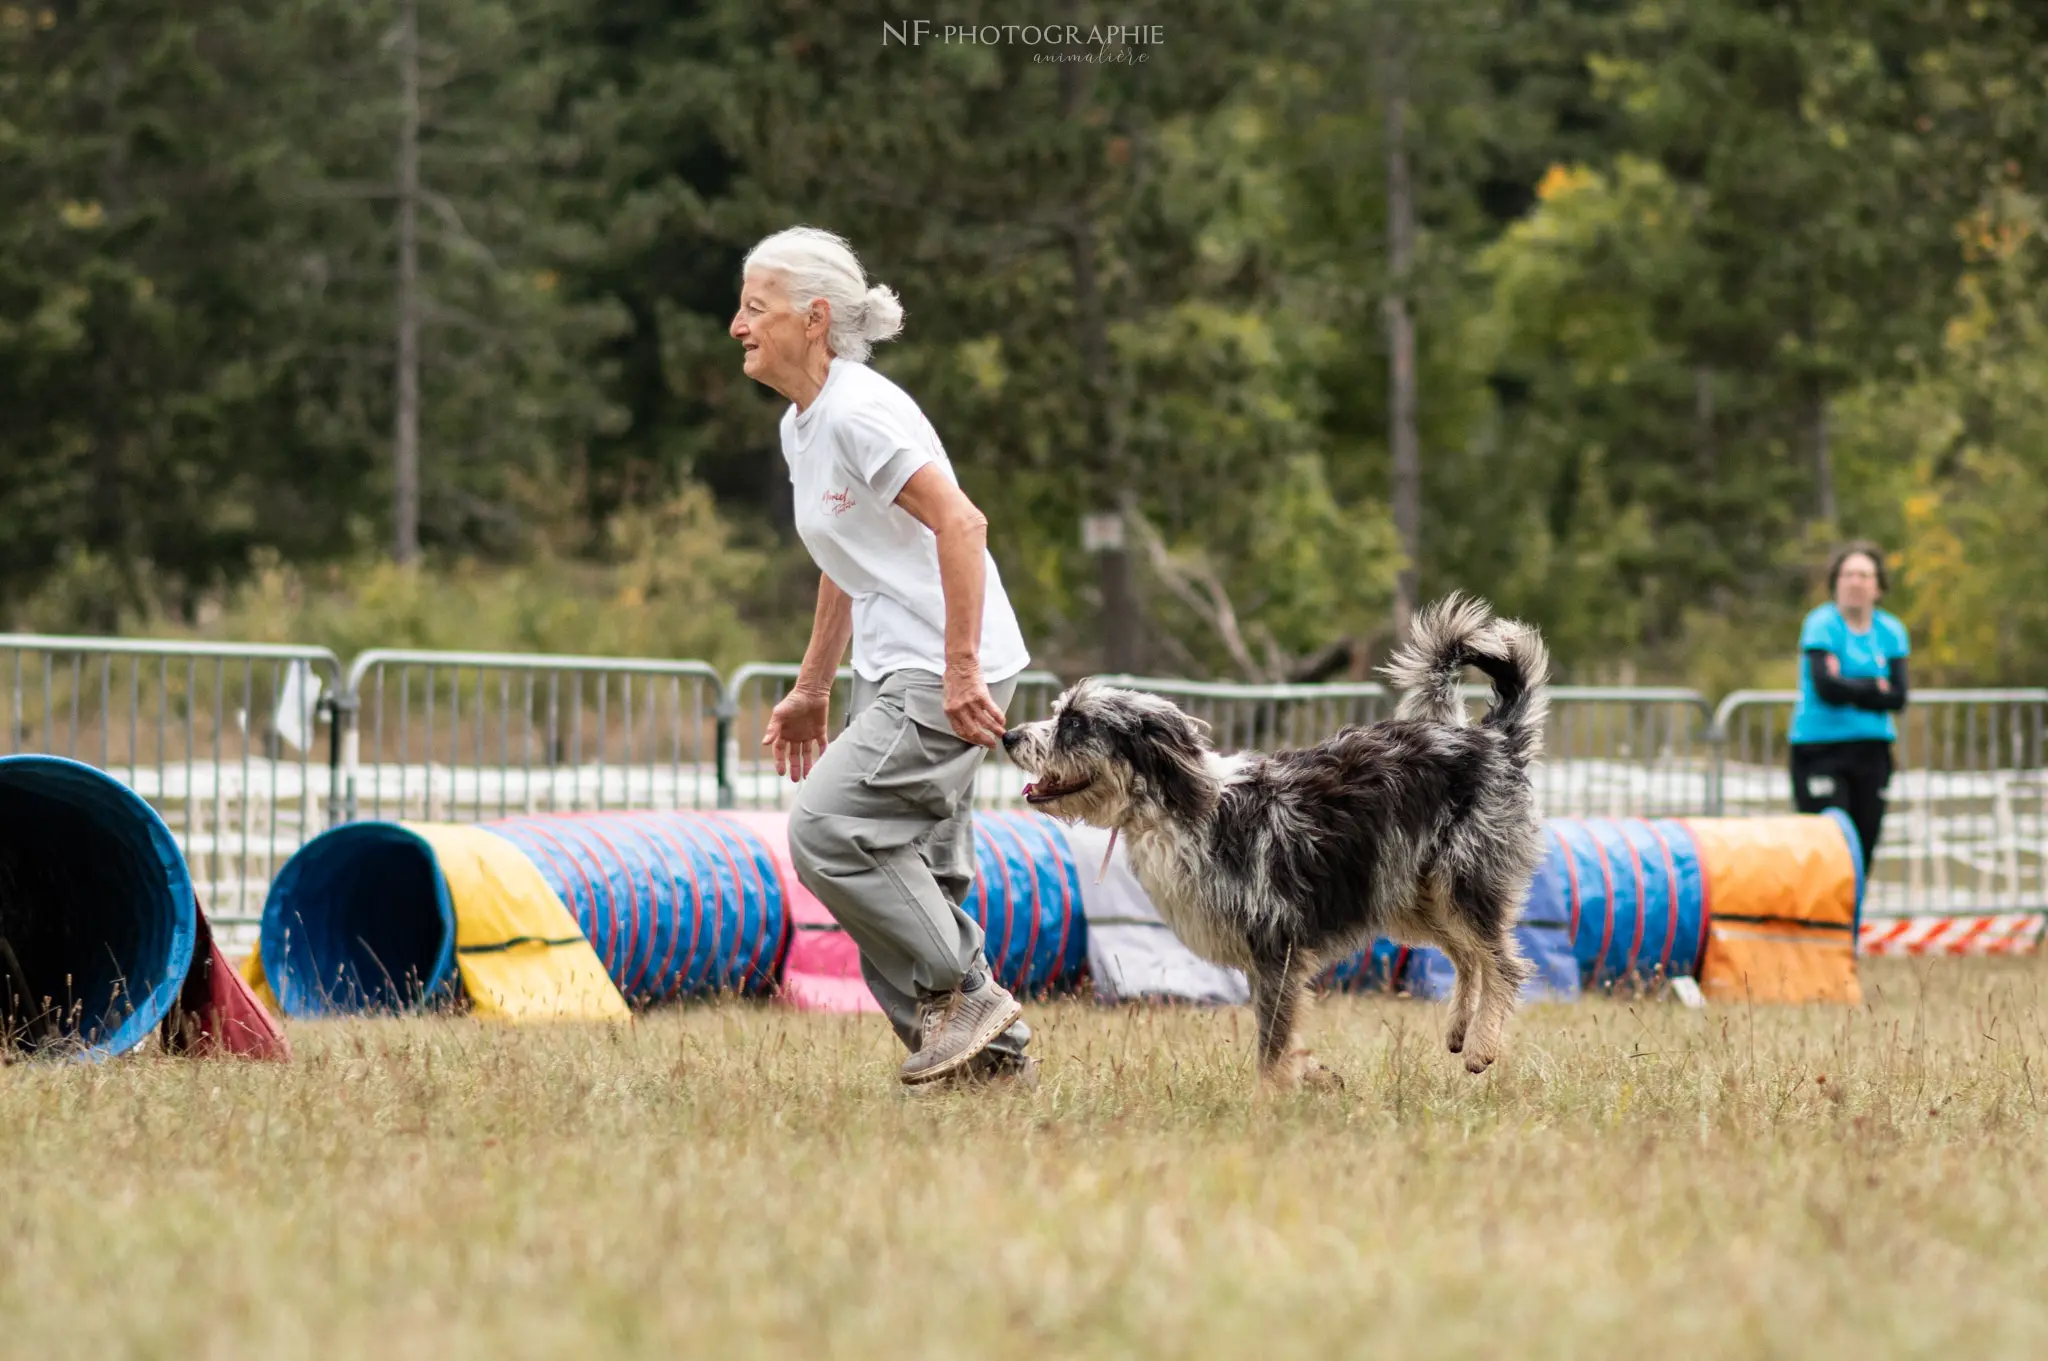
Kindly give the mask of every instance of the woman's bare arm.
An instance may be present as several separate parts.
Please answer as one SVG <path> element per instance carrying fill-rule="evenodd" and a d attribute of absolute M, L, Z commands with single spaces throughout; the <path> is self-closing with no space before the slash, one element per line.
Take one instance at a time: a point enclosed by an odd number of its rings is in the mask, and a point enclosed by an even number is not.
<path fill-rule="evenodd" d="M 946 709 L 956 733 L 964 740 L 991 747 L 999 741 L 1007 725 L 1004 713 L 994 702 L 981 675 L 979 658 L 986 579 L 987 518 L 936 465 L 928 464 L 909 477 L 895 502 L 935 533 L 945 608 Z"/>
<path fill-rule="evenodd" d="M 821 573 L 812 631 L 794 688 L 809 693 L 830 693 L 841 661 L 845 655 L 852 634 L 851 597 L 827 576 Z"/>

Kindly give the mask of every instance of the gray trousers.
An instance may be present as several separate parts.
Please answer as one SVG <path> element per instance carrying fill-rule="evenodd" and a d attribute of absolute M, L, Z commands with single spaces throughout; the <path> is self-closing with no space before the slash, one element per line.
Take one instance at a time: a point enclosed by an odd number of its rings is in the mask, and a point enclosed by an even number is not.
<path fill-rule="evenodd" d="M 791 859 L 800 881 L 825 905 L 858 946 L 864 979 L 906 1047 L 915 1049 L 918 997 L 949 992 L 985 969 L 983 928 L 961 907 L 972 887 L 977 861 L 972 828 L 974 781 L 988 750 L 958 738 L 944 714 L 942 678 L 918 671 L 897 671 L 877 683 L 856 677 L 848 725 L 829 745 L 800 788 L 788 829 Z M 1021 1019 L 989 1046 L 996 1053 L 1021 1054 L 1031 1032 Z M 1007 709 L 1016 683 L 1009 679 L 989 686 L 997 707 Z"/>

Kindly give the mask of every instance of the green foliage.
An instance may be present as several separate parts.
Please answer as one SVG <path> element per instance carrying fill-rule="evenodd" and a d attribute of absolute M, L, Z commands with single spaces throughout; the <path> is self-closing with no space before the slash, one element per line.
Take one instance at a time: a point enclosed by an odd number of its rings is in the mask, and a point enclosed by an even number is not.
<path fill-rule="evenodd" d="M 1074 673 L 1100 663 L 1104 605 L 1079 518 L 1121 504 L 1158 532 L 1137 573 L 1150 664 L 1206 674 L 1278 674 L 1343 638 L 1383 646 L 1396 556 L 1388 523 L 1386 71 L 1401 72 L 1419 237 L 1411 279 L 1423 465 L 1422 592 L 1466 587 L 1543 626 L 1569 678 L 1779 682 L 1829 543 L 1869 533 L 1899 549 L 1896 591 L 1928 675 L 1954 681 L 2039 679 L 2048 650 L 2038 523 L 2048 504 L 2039 198 L 2048 145 L 2048 17 L 2016 0 L 1955 5 L 1544 0 L 1197 0 L 1061 18 L 1163 25 L 1167 40 L 1128 67 L 1051 62 L 1025 44 L 885 43 L 886 7 L 775 0 L 458 0 L 422 7 L 423 531 L 430 563 L 415 575 L 375 565 L 390 536 L 397 0 L 0 4 L 0 616 L 45 627 L 194 629 L 333 641 L 794 656 L 815 580 L 791 534 L 775 398 L 741 376 L 727 328 L 743 250 L 797 220 L 840 229 L 906 301 L 908 330 L 875 361 L 925 406 L 992 527 L 990 540 L 1039 662 Z M 974 0 L 943 22 L 1017 22 Z"/>
<path fill-rule="evenodd" d="M 700 487 L 647 510 L 620 513 L 607 525 L 605 557 L 565 557 L 544 549 L 517 566 L 454 558 L 434 567 L 406 569 L 372 557 L 303 569 L 263 552 L 236 586 L 203 609 L 194 625 L 154 612 L 131 613 L 116 622 L 125 631 L 165 636 L 195 633 L 259 642 L 293 641 L 327 646 L 344 658 L 375 647 L 518 651 L 706 660 L 725 669 L 768 655 L 795 655 L 804 641 L 794 615 L 761 598 L 763 583 L 787 573 L 786 552 L 743 543 Z M 31 629 L 61 629 L 106 586 L 106 561 L 82 555 L 67 561 L 21 609 L 16 622 Z M 755 626 L 759 616 L 782 620 L 780 632 Z"/>
<path fill-rule="evenodd" d="M 7 113 L 0 149 L 0 443 L 0 603 L 21 597 L 45 571 L 81 547 L 112 565 L 121 587 L 91 600 L 79 622 L 105 628 L 122 610 L 161 606 L 189 615 L 221 578 L 243 572 L 265 548 L 300 562 L 344 557 L 384 542 L 391 376 L 391 162 L 397 124 L 397 74 L 382 40 L 396 6 L 277 0 L 230 9 L 192 1 L 141 6 L 85 3 L 0 22 L 0 90 Z M 576 151 L 547 130 L 563 92 L 547 0 L 436 6 L 425 38 L 424 215 L 426 519 L 432 542 L 524 554 L 538 527 L 569 524 L 581 443 L 623 418 L 603 394 L 591 347 L 617 326 L 616 302 L 576 298 L 567 276 L 592 234 L 562 207 L 554 183 Z"/>
<path fill-rule="evenodd" d="M 1898 588 L 1890 604 L 1914 631 L 1917 662 L 1930 679 L 2016 684 L 2037 682 L 2048 647 L 2048 598 L 2042 591 L 2041 525 L 2048 524 L 2048 316 L 2038 287 L 2047 253 L 2041 204 L 2030 195 L 2008 191 L 1962 228 L 1972 267 L 1959 284 L 1957 311 L 1944 332 L 1940 358 L 1905 385 L 1871 385 L 1842 403 L 1844 466 L 1855 470 L 1862 516 L 1897 553 Z"/>
<path fill-rule="evenodd" d="M 1298 656 L 1308 653 L 1335 636 L 1365 636 L 1384 623 L 1391 603 L 1393 577 L 1401 562 L 1391 520 L 1382 507 L 1368 512 L 1342 506 L 1332 494 L 1321 459 L 1305 454 L 1284 459 L 1278 472 L 1256 495 L 1246 518 L 1243 550 L 1236 556 L 1240 599 L 1276 649 Z"/>

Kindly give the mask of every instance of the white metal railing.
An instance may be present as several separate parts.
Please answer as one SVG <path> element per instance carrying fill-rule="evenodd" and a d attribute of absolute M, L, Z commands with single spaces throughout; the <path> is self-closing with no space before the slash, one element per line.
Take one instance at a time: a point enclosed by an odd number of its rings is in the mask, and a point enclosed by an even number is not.
<path fill-rule="evenodd" d="M 99 767 L 136 790 L 162 817 L 185 856 L 196 891 L 209 913 L 227 924 L 255 920 L 276 870 L 303 842 L 341 818 L 341 774 L 331 739 L 331 715 L 344 686 L 340 663 L 328 649 L 307 646 L 115 639 L 58 635 L 0 634 L 0 755 L 33 752 L 67 756 Z"/>
<path fill-rule="evenodd" d="M 325 648 L 0 634 L 0 752 L 56 752 L 102 767 L 149 799 L 179 840 L 207 909 L 227 928 L 253 926 L 275 871 L 306 840 L 335 822 L 360 817 L 472 820 L 556 810 L 786 806 L 793 790 L 758 744 L 769 714 L 798 674 L 794 664 L 747 664 L 724 678 L 702 661 L 380 649 L 360 654 L 347 669 Z M 2048 688 L 1915 691 L 1898 721 L 1897 770 L 1870 888 L 1867 911 L 2048 910 Z M 1739 691 L 1714 708 L 1690 689 L 1555 686 L 1536 783 L 1543 812 L 1554 815 L 1735 816 L 1791 809 L 1787 732 L 1794 691 Z M 1220 750 L 1286 748 L 1392 715 L 1397 697 L 1379 684 L 1254 685 L 1117 675 L 1099 679 L 1167 696 L 1207 723 Z M 1058 677 L 1039 670 L 1022 674 L 1009 713 L 1017 723 L 1044 716 L 1062 687 Z M 996 752 L 979 775 L 977 805 L 1000 808 L 1018 802 L 1024 776 Z M 842 723 L 852 672 L 841 669 L 835 688 L 835 723 Z M 1489 691 L 1473 685 L 1467 700 L 1481 707 Z"/>
<path fill-rule="evenodd" d="M 357 656 L 348 670 L 341 754 L 348 817 L 472 821 L 534 812 L 711 807 L 720 802 L 717 757 L 724 685 L 708 663 L 650 659 L 377 649 Z"/>
<path fill-rule="evenodd" d="M 1895 719 L 1894 771 L 1865 901 L 1867 915 L 2048 908 L 2048 688 L 1972 690 L 1916 689 Z M 1787 735 L 1798 692 L 1750 690 L 1729 694 L 1718 707 L 1713 724 L 1717 753 L 1714 811 L 1732 816 L 1793 810 Z"/>
<path fill-rule="evenodd" d="M 1545 731 L 1545 759 L 1534 774 L 1539 804 L 1545 814 L 1569 816 L 1673 816 L 1706 811 L 1713 782 L 1709 705 L 1697 691 L 1668 687 L 1611 688 L 1555 686 L 1549 688 L 1550 714 Z M 1211 741 L 1222 751 L 1283 748 L 1318 741 L 1347 726 L 1368 724 L 1392 715 L 1399 696 L 1377 683 L 1307 684 L 1245 684 L 1109 675 L 1102 682 L 1165 696 L 1209 725 Z M 1491 701 L 1489 687 L 1467 686 L 1466 701 L 1476 712 Z"/>

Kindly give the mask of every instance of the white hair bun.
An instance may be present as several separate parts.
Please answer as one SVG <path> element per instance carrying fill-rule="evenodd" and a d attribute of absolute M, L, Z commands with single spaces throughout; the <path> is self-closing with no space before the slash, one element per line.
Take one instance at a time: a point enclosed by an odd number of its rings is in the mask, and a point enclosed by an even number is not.
<path fill-rule="evenodd" d="M 860 332 L 870 343 L 885 341 L 897 335 L 903 327 L 903 309 L 897 294 L 886 285 L 878 284 L 867 290 L 863 300 L 863 310 Z"/>

